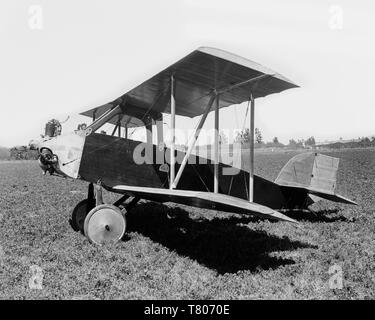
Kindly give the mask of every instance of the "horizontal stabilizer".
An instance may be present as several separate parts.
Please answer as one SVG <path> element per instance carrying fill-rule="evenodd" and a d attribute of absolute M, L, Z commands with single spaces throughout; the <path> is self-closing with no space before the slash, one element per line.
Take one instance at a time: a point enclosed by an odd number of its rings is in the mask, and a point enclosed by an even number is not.
<path fill-rule="evenodd" d="M 347 198 L 337 194 L 331 193 L 333 194 L 324 193 L 317 191 L 312 190 L 308 190 L 310 199 L 314 202 L 317 202 L 323 199 L 329 200 L 331 201 L 340 203 L 357 205 L 357 203 Z"/>
<path fill-rule="evenodd" d="M 196 207 L 216 210 L 235 213 L 250 214 L 262 218 L 292 222 L 296 223 L 298 222 L 268 207 L 242 199 L 231 196 L 218 193 L 193 191 L 187 190 L 175 190 L 159 188 L 141 187 L 122 185 L 111 188 L 115 191 L 124 193 L 139 197 L 143 199 L 159 202 L 172 202 Z"/>

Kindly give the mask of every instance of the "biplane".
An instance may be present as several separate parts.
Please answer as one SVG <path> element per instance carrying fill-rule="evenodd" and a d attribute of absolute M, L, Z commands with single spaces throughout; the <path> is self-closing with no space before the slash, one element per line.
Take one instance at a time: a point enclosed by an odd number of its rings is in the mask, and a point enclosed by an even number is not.
<path fill-rule="evenodd" d="M 354 202 L 336 193 L 336 177 L 339 159 L 312 152 L 300 154 L 291 159 L 281 171 L 275 181 L 270 181 L 254 174 L 254 117 L 255 99 L 297 87 L 294 83 L 281 75 L 252 61 L 216 48 L 201 47 L 113 101 L 86 111 L 80 114 L 92 118 L 92 123 L 80 130 L 46 139 L 39 147 L 39 162 L 43 171 L 89 182 L 88 196 L 74 208 L 70 222 L 73 228 L 84 233 L 91 242 L 97 244 L 120 241 L 126 230 L 126 214 L 142 199 L 163 203 L 170 202 L 196 207 L 256 216 L 261 218 L 279 220 L 296 223 L 294 219 L 287 216 L 284 211 L 290 209 L 304 209 L 314 202 L 323 199 L 350 204 Z M 249 168 L 240 167 L 231 174 L 223 174 L 224 170 L 232 167 L 220 161 L 219 126 L 219 110 L 246 101 L 250 104 L 250 133 Z M 214 156 L 210 159 L 203 159 L 193 151 L 209 112 L 214 112 L 215 133 Z M 186 150 L 178 150 L 175 145 L 176 116 L 201 117 Z M 171 142 L 168 148 L 164 142 L 163 114 L 170 114 Z M 146 142 L 132 140 L 128 133 L 131 128 L 147 128 Z M 102 189 L 119 194 L 119 198 L 114 204 L 103 204 Z M 111 124 L 114 130 L 109 134 L 99 130 L 106 124 Z M 141 149 L 145 161 L 139 162 L 133 155 Z M 161 162 L 154 159 L 168 159 Z"/>

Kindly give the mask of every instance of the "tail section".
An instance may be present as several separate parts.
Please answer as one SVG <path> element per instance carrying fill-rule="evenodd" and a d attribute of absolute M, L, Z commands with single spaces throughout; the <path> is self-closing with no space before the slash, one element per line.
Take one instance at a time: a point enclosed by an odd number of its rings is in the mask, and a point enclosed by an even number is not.
<path fill-rule="evenodd" d="M 310 200 L 315 202 L 321 198 L 337 202 L 356 204 L 356 203 L 346 198 L 336 194 L 336 184 L 337 172 L 339 164 L 339 159 L 332 157 L 316 153 L 302 153 L 290 159 L 280 172 L 275 181 L 275 183 L 289 190 L 305 190 L 309 196 Z"/>

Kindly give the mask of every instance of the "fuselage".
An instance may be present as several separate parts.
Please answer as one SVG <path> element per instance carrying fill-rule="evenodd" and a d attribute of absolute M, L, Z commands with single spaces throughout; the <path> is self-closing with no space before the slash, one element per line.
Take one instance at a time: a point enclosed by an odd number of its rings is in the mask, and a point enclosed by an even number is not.
<path fill-rule="evenodd" d="M 169 165 L 168 161 L 170 149 L 149 143 L 98 133 L 87 134 L 84 130 L 72 133 L 52 138 L 42 144 L 40 148 L 48 148 L 58 159 L 57 163 L 53 165 L 57 172 L 71 178 L 84 180 L 88 182 L 96 183 L 100 181 L 103 186 L 109 190 L 115 186 L 122 185 L 159 188 L 169 188 Z M 178 184 L 177 189 L 214 192 L 214 167 L 210 159 L 192 154 Z M 248 187 L 249 175 L 248 171 L 220 163 L 219 168 L 219 193 L 225 194 L 244 199 L 248 199 Z M 285 198 L 279 185 L 255 175 L 255 186 L 254 201 L 275 209 L 279 209 L 286 205 Z M 178 171 L 184 152 L 176 150 L 176 171 Z"/>

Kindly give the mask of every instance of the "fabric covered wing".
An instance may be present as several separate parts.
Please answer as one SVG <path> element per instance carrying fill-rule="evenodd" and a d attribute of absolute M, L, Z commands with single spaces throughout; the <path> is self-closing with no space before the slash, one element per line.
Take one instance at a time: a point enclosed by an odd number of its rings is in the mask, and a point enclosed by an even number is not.
<path fill-rule="evenodd" d="M 144 199 L 159 202 L 171 202 L 193 206 L 201 208 L 212 209 L 221 211 L 248 214 L 268 219 L 279 220 L 297 223 L 298 222 L 274 210 L 262 205 L 255 203 L 250 203 L 249 201 L 226 195 L 208 192 L 200 192 L 184 190 L 174 190 L 158 188 L 140 187 L 121 185 L 112 188 L 112 191 L 129 194 Z"/>
<path fill-rule="evenodd" d="M 122 104 L 144 109 L 145 112 L 149 110 L 166 113 L 170 113 L 170 79 L 173 74 L 176 81 L 175 97 L 176 101 L 176 115 L 194 117 L 203 113 L 213 90 L 220 90 L 220 108 L 234 104 L 238 104 L 249 100 L 250 90 L 255 98 L 262 97 L 298 86 L 279 74 L 252 61 L 219 49 L 203 47 L 194 51 L 190 54 L 136 87 L 128 91 L 119 98 Z M 92 117 L 97 108 L 93 108 L 81 114 Z M 102 109 L 109 105 L 101 106 L 101 113 Z"/>

